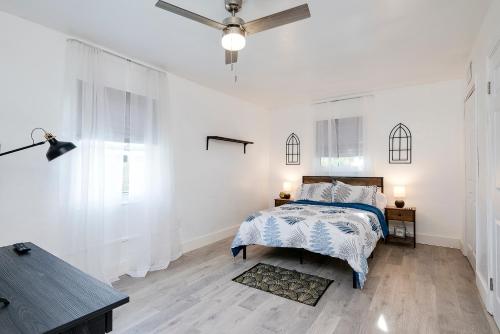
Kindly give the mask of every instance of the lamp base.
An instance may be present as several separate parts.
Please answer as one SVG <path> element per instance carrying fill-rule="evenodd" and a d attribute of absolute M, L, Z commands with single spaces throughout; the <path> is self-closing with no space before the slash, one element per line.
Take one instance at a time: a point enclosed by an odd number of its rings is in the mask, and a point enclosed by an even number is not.
<path fill-rule="evenodd" d="M 291 194 L 289 193 L 284 192 L 280 192 L 279 197 L 282 199 L 289 199 L 291 198 Z"/>
<path fill-rule="evenodd" d="M 403 208 L 405 206 L 405 202 L 402 200 L 396 200 L 395 202 L 395 206 L 398 208 Z"/>

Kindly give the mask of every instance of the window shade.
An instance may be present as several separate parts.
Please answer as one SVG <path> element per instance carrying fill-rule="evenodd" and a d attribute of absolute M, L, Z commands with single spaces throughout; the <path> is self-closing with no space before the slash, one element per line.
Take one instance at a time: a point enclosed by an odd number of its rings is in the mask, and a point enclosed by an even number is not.
<path fill-rule="evenodd" d="M 99 139 L 106 141 L 121 143 L 132 143 L 139 144 L 148 141 L 155 143 L 158 141 L 158 134 L 154 124 L 157 120 L 157 103 L 155 99 L 148 97 L 108 87 L 103 89 L 97 90 L 89 84 L 78 79 L 78 114 L 76 118 L 77 138 L 88 138 L 90 134 L 83 133 L 82 131 L 96 131 L 99 135 Z M 96 91 L 101 91 L 103 97 L 92 101 L 96 104 L 98 100 L 103 105 L 99 107 L 107 110 L 105 113 L 100 113 L 94 116 L 99 120 L 98 126 L 106 131 L 101 131 L 86 124 L 91 121 L 89 117 L 83 114 L 82 110 L 86 107 L 83 102 L 89 100 L 88 95 L 96 94 Z M 151 136 L 151 138 L 146 138 L 146 136 Z"/>
<path fill-rule="evenodd" d="M 354 157 L 363 155 L 362 150 L 363 137 L 362 124 L 362 117 L 352 117 L 354 118 L 350 118 L 336 119 L 331 121 L 335 123 L 335 127 L 333 141 L 337 143 L 338 157 Z"/>
<path fill-rule="evenodd" d="M 352 117 L 350 118 L 346 118 L 317 121 L 316 124 L 316 153 L 318 157 L 342 158 L 343 157 L 355 157 L 363 155 L 363 149 L 362 145 L 363 141 L 363 130 L 362 117 Z"/>

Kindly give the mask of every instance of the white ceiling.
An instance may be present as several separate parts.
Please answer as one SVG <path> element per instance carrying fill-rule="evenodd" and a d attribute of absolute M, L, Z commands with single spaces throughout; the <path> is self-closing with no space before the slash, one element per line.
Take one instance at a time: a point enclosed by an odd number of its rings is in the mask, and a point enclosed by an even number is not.
<path fill-rule="evenodd" d="M 0 0 L 0 10 L 4 11 L 93 42 L 133 58 L 142 60 L 204 85 L 253 102 L 263 106 L 274 106 L 314 101 L 330 97 L 382 88 L 459 78 L 463 77 L 467 56 L 491 0 L 246 0 L 240 16 L 247 21 L 308 2 L 313 18 L 250 36 L 247 41 L 247 46 L 241 53 L 237 68 L 238 84 L 234 83 L 229 67 L 224 65 L 224 52 L 220 45 L 221 33 L 214 29 L 164 11 L 154 7 L 156 0 Z M 208 17 L 221 21 L 226 16 L 222 0 L 169 0 L 174 4 Z"/>

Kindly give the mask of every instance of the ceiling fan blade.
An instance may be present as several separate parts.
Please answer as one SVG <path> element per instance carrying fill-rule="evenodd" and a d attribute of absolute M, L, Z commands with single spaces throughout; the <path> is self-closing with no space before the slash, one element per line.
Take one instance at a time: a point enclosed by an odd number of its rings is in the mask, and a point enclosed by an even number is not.
<path fill-rule="evenodd" d="M 299 6 L 280 12 L 258 19 L 249 22 L 243 25 L 244 28 L 247 34 L 254 34 L 263 31 L 298 21 L 304 19 L 309 18 L 311 15 L 309 9 L 308 4 L 304 4 Z"/>
<path fill-rule="evenodd" d="M 156 3 L 156 7 L 163 9 L 170 12 L 184 17 L 198 22 L 220 30 L 227 28 L 224 24 L 218 22 L 197 14 L 184 9 L 166 2 L 161 0 Z"/>
<path fill-rule="evenodd" d="M 238 59 L 238 52 L 236 51 L 230 51 L 226 50 L 225 53 L 225 64 L 227 65 L 236 63 Z"/>

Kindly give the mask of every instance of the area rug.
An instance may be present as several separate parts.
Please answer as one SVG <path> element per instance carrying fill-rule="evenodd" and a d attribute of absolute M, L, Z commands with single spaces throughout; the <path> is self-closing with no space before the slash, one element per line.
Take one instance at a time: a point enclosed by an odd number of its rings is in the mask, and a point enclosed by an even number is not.
<path fill-rule="evenodd" d="M 259 263 L 232 280 L 235 282 L 301 303 L 312 306 L 316 305 L 333 280 L 326 279 L 318 276 L 303 273 L 293 270 L 291 270 L 267 264 Z"/>

